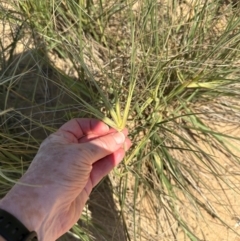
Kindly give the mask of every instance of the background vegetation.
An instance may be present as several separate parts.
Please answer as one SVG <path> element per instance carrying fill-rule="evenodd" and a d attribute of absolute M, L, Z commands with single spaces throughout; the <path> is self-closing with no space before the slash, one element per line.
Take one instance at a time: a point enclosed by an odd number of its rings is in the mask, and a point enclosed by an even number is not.
<path fill-rule="evenodd" d="M 237 207 L 232 205 L 228 191 L 234 196 L 239 194 L 239 167 L 238 148 L 236 142 L 239 138 L 226 132 L 224 128 L 231 125 L 235 128 L 239 123 L 240 116 L 239 107 L 240 22 L 238 2 L 202 0 L 183 1 L 147 0 L 140 1 L 134 0 L 99 1 L 91 0 L 48 0 L 42 1 L 30 0 L 0 2 L 1 29 L 0 50 L 0 121 L 1 195 L 5 194 L 13 184 L 25 171 L 43 139 L 65 121 L 74 117 L 92 116 L 103 120 L 111 126 L 119 130 L 127 126 L 134 144 L 124 161 L 95 191 L 79 223 L 71 231 L 83 240 L 134 240 L 210 240 L 200 228 L 200 223 L 206 223 L 209 218 L 215 223 L 228 228 L 228 232 L 239 235 L 233 225 L 238 222 Z M 103 215 L 95 216 L 96 206 L 102 210 Z M 107 225 L 104 215 L 115 221 Z M 99 201 L 103 196 L 106 201 L 102 203 Z M 232 224 L 232 218 L 237 218 Z"/>

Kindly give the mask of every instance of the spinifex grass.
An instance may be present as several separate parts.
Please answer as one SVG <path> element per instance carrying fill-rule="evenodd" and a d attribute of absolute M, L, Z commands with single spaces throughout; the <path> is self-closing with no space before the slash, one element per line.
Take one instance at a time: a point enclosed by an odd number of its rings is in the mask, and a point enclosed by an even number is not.
<path fill-rule="evenodd" d="M 114 196 L 118 198 L 121 217 L 129 240 L 179 240 L 185 236 L 192 240 L 204 239 L 204 231 L 192 227 L 199 227 L 198 218 L 202 223 L 207 222 L 206 213 L 224 227 L 236 232 L 224 215 L 234 216 L 236 211 L 228 197 L 227 189 L 239 195 L 237 183 L 239 183 L 237 172 L 229 171 L 227 165 L 239 169 L 238 149 L 233 143 L 239 139 L 221 132 L 221 128 L 216 128 L 217 124 L 236 124 L 240 120 L 238 103 L 239 95 L 240 19 L 237 6 L 228 5 L 215 1 L 170 1 L 159 0 L 129 1 L 28 1 L 9 1 L 6 6 L 2 3 L 0 13 L 4 23 L 10 25 L 13 42 L 5 48 L 2 40 L 2 72 L 1 76 L 2 96 L 5 104 L 1 109 L 13 107 L 10 100 L 12 95 L 25 100 L 31 108 L 31 113 L 25 113 L 28 117 L 28 123 L 24 126 L 24 138 L 15 141 L 15 133 L 20 132 L 16 128 L 9 132 L 5 117 L 2 136 L 11 136 L 6 143 L 15 146 L 17 151 L 11 157 L 11 151 L 3 146 L 5 165 L 18 173 L 22 173 L 19 160 L 22 160 L 25 170 L 32 156 L 25 155 L 33 147 L 35 152 L 42 138 L 32 135 L 33 128 L 40 128 L 48 133 L 64 121 L 58 118 L 57 112 L 65 111 L 65 120 L 74 117 L 95 116 L 118 130 L 128 127 L 133 144 L 122 165 L 115 171 L 116 184 L 113 188 Z M 36 106 L 36 96 L 21 92 L 20 82 L 24 75 L 12 70 L 9 78 L 9 68 L 15 49 L 22 40 L 25 49 L 35 48 L 38 56 L 33 55 L 34 65 L 38 77 L 44 77 L 46 102 Z M 53 78 L 47 75 L 40 62 L 49 65 L 58 78 Z M 216 149 L 225 155 L 226 160 L 224 165 L 215 155 Z M 86 232 L 83 233 L 77 224 L 73 230 L 86 241 Z M 108 230 L 95 225 L 96 230 L 101 230 L 101 238 L 106 239 Z M 51 83 L 59 91 L 48 98 Z M 46 116 L 51 113 L 50 121 L 44 121 L 35 112 Z M 23 155 L 19 145 L 24 143 L 30 143 Z M 146 223 L 145 214 L 149 212 L 154 223 Z M 113 231 L 109 240 L 118 240 Z M 147 212 L 142 206 L 146 199 L 148 204 Z M 39 85 L 35 82 L 33 89 L 38 93 Z M 5 185 L 12 186 L 6 180 L 1 194 L 6 190 Z M 14 67 L 17 71 L 21 64 L 18 60 Z M 66 62 L 64 67 L 58 65 L 58 61 Z M 71 101 L 67 103 L 62 95 L 67 96 Z M 189 222 L 188 216 L 195 217 L 194 221 Z M 26 39 L 32 44 L 27 46 Z M 48 104 L 54 100 L 53 106 Z M 214 180 L 214 184 L 208 180 Z M 177 232 L 178 228 L 183 232 Z"/>

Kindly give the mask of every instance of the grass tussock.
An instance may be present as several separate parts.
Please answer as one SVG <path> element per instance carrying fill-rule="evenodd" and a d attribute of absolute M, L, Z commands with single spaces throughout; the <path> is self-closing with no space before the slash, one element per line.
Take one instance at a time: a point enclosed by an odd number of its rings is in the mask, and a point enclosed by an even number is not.
<path fill-rule="evenodd" d="M 110 175 L 112 197 L 125 237 L 118 240 L 211 240 L 205 237 L 204 226 L 211 222 L 226 228 L 234 235 L 239 235 L 233 224 L 232 218 L 237 219 L 237 206 L 232 205 L 231 194 L 239 195 L 239 160 L 238 137 L 223 128 L 231 126 L 238 127 L 240 118 L 239 111 L 240 18 L 238 2 L 213 1 L 209 0 L 185 1 L 146 0 L 106 1 L 63 0 L 53 1 L 10 1 L 0 3 L 1 28 L 0 55 L 1 142 L 0 149 L 1 162 L 0 177 L 1 183 L 0 194 L 4 194 L 26 169 L 42 139 L 57 128 L 65 120 L 75 117 L 93 116 L 101 119 L 111 126 L 119 130 L 127 126 L 134 144 L 121 166 Z M 104 227 L 86 211 L 79 224 L 72 231 L 84 240 L 90 240 L 97 232 L 99 240 L 117 240 L 116 232 L 109 233 L 109 228 Z"/>

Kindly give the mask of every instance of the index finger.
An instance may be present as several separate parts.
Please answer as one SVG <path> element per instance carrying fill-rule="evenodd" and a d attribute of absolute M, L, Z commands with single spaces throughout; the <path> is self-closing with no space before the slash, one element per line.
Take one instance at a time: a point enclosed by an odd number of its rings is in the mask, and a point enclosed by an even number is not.
<path fill-rule="evenodd" d="M 79 139 L 87 135 L 93 134 L 96 135 L 102 135 L 108 133 L 109 129 L 109 127 L 103 122 L 99 120 L 91 118 L 77 118 L 69 121 L 59 128 L 59 131 L 65 131 L 71 134 L 77 139 Z"/>

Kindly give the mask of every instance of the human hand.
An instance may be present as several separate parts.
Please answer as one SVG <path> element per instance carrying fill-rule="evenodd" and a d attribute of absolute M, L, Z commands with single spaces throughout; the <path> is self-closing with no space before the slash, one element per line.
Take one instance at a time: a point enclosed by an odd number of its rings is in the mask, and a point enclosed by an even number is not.
<path fill-rule="evenodd" d="M 65 124 L 57 131 L 44 140 L 40 147 L 38 152 L 27 171 L 19 181 L 27 185 L 16 184 L 6 196 L 0 201 L 0 207 L 11 213 L 17 218 L 31 231 L 36 231 L 40 241 L 51 241 L 55 240 L 70 229 L 79 218 L 85 204 L 93 187 L 119 163 L 123 159 L 126 150 L 130 149 L 131 143 L 127 135 L 127 131 L 125 128 L 121 133 L 109 128 L 102 122 L 95 119 L 73 119 Z"/>

